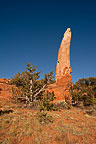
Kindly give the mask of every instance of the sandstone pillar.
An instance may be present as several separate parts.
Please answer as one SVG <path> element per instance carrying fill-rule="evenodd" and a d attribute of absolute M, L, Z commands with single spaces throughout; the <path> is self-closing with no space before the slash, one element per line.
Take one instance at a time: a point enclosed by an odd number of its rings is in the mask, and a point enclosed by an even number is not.
<path fill-rule="evenodd" d="M 56 68 L 55 80 L 57 83 L 58 79 L 61 79 L 61 77 L 67 74 L 70 74 L 72 70 L 70 66 L 70 47 L 71 35 L 71 31 L 69 27 L 64 34 L 64 36 L 61 43 L 58 53 L 57 65 Z"/>
<path fill-rule="evenodd" d="M 55 95 L 56 99 L 55 98 L 54 102 L 65 101 L 67 100 L 65 99 L 71 100 L 71 95 L 70 90 L 72 86 L 72 78 L 70 74 L 72 71 L 72 70 L 70 66 L 70 47 L 71 35 L 71 31 L 69 27 L 66 32 L 65 31 L 64 36 L 61 43 L 58 53 L 57 66 L 56 65 L 55 81 L 57 81 L 53 84 L 48 85 L 47 89 L 50 93 L 51 92 L 53 91 Z"/>

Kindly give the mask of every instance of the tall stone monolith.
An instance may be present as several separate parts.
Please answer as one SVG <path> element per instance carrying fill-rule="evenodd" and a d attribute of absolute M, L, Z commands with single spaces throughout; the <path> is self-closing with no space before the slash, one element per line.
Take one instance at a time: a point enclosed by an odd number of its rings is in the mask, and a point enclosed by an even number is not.
<path fill-rule="evenodd" d="M 70 73 L 72 70 L 70 66 L 70 47 L 71 35 L 71 31 L 69 27 L 64 34 L 64 36 L 61 43 L 58 53 L 58 56 L 56 70 L 55 77 L 56 83 L 58 80 L 59 79 L 63 76 L 67 74 L 71 74 Z"/>
<path fill-rule="evenodd" d="M 48 85 L 47 89 L 50 93 L 51 92 L 53 91 L 55 95 L 56 99 L 55 98 L 54 102 L 64 101 L 62 100 L 66 101 L 66 98 L 68 101 L 68 99 L 70 100 L 71 99 L 71 95 L 70 90 L 72 86 L 72 78 L 70 74 L 72 71 L 71 67 L 70 66 L 70 49 L 71 35 L 71 31 L 69 27 L 64 34 L 64 36 L 61 43 L 58 53 L 57 65 L 56 67 L 55 80 L 56 82 L 54 84 Z"/>

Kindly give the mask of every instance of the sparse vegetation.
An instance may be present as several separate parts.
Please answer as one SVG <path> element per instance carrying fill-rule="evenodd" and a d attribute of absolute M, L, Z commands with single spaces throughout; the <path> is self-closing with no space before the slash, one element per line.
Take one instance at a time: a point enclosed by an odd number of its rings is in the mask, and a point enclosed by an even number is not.
<path fill-rule="evenodd" d="M 27 66 L 25 71 L 20 74 L 20 73 L 15 74 L 13 78 L 11 79 L 10 84 L 12 84 L 16 85 L 16 88 L 13 87 L 12 89 L 13 95 L 13 100 L 15 100 L 15 102 L 26 102 L 26 104 L 32 105 L 30 104 L 34 105 L 34 103 L 38 103 L 42 98 L 44 88 L 49 84 L 54 82 L 54 78 L 52 70 L 51 72 L 47 74 L 45 72 L 44 77 L 44 79 L 39 80 L 40 76 L 40 72 L 38 72 L 36 68 L 37 68 L 37 67 L 29 63 L 27 63 Z"/>
<path fill-rule="evenodd" d="M 13 143 L 17 144 L 19 143 L 20 144 L 25 143 L 23 144 L 31 143 L 40 144 L 38 143 L 47 144 L 54 143 L 58 144 L 58 143 L 63 144 L 70 143 L 68 144 L 72 144 L 79 143 L 77 144 L 86 143 L 96 143 L 96 135 L 95 137 L 96 129 L 96 118 L 92 116 L 88 117 L 86 116 L 88 115 L 84 114 L 83 110 L 75 108 L 69 110 L 65 109 L 60 111 L 48 111 L 47 113 L 44 111 L 40 112 L 35 110 L 27 109 L 22 109 L 17 107 L 17 104 L 12 104 L 11 101 L 8 105 L 8 103 L 4 104 L 3 109 L 3 111 L 10 108 L 14 111 L 9 113 L 5 113 L 0 116 L 0 143 L 3 144 L 7 143 L 9 144 Z"/>
<path fill-rule="evenodd" d="M 67 101 L 57 101 L 59 102 L 54 104 L 54 105 L 57 110 L 62 110 L 67 109 L 67 110 L 71 109 L 72 105 L 70 100 L 70 103 L 69 101 L 65 102 Z"/>
<path fill-rule="evenodd" d="M 54 93 L 55 92 L 49 92 L 45 90 L 45 87 L 49 84 L 54 82 L 53 76 L 53 72 L 48 73 L 50 74 L 45 74 L 44 79 L 39 79 L 40 75 L 39 77 L 40 72 L 36 71 L 36 67 L 30 64 L 27 64 L 27 67 L 25 71 L 20 74 L 21 73 L 15 74 L 15 75 L 10 82 L 10 84 L 13 84 L 17 86 L 12 88 L 12 92 L 13 90 L 13 98 L 15 101 L 15 103 L 12 103 L 12 101 L 6 101 L 2 104 L 2 108 L 0 111 L 0 144 L 25 144 L 29 143 L 36 144 L 47 144 L 54 143 L 59 144 L 57 143 L 64 144 L 72 144 L 79 143 L 77 144 L 86 143 L 96 143 L 96 116 L 96 78 L 81 79 L 74 84 L 72 89 L 70 89 L 72 96 L 72 103 L 67 98 L 63 101 L 58 101 L 60 102 L 56 104 L 52 102 L 55 100 Z M 82 110 L 78 107 L 74 107 L 71 105 L 84 107 Z M 85 107 L 89 108 L 89 109 L 85 110 Z M 60 109 L 57 111 L 55 110 Z"/>
<path fill-rule="evenodd" d="M 74 105 L 78 105 L 82 104 L 82 106 L 87 106 L 94 105 L 92 106 L 96 105 L 96 78 L 94 77 L 89 77 L 91 78 L 81 79 L 78 81 L 73 85 L 72 96 L 72 101 Z"/>
<path fill-rule="evenodd" d="M 43 124 L 43 123 L 47 124 L 51 122 L 52 124 L 53 122 L 54 121 L 52 116 L 48 115 L 47 112 L 38 112 L 36 115 L 36 116 L 39 121 L 39 122 Z"/>
<path fill-rule="evenodd" d="M 53 103 L 54 98 L 55 100 L 54 93 L 54 92 L 51 93 L 47 91 L 44 93 L 43 93 L 40 103 L 39 109 L 41 110 L 39 111 L 45 111 L 56 110 L 56 107 Z"/>

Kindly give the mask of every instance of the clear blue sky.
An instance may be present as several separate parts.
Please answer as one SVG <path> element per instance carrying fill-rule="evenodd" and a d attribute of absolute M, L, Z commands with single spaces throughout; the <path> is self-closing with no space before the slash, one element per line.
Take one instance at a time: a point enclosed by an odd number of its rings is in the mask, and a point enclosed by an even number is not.
<path fill-rule="evenodd" d="M 26 63 L 29 62 L 33 64 L 38 66 L 38 68 L 41 72 L 41 78 L 45 72 L 49 72 L 52 70 L 55 72 L 57 57 L 59 47 L 64 33 L 69 26 L 72 32 L 71 49 L 71 66 L 73 70 L 72 75 L 73 81 L 77 81 L 79 78 L 88 77 L 96 77 L 96 0 L 0 0 L 0 78 L 8 78 L 12 77 L 15 73 L 25 71 Z"/>

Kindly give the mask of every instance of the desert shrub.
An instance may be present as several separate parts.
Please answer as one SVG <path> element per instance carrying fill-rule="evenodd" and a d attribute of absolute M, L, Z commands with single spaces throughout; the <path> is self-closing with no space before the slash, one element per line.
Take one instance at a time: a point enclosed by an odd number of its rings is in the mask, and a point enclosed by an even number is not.
<path fill-rule="evenodd" d="M 96 78 L 93 77 L 89 77 L 91 78 L 81 79 L 74 84 L 73 87 L 71 94 L 72 94 L 72 99 L 73 105 L 78 105 L 82 102 L 84 106 L 88 106 L 96 104 Z"/>
<path fill-rule="evenodd" d="M 54 98 L 55 100 L 54 93 L 55 92 L 50 93 L 52 92 L 45 91 L 43 95 L 42 96 L 39 108 L 41 112 L 42 111 L 45 111 L 56 110 L 56 108 L 53 103 Z"/>
<path fill-rule="evenodd" d="M 52 124 L 53 120 L 53 117 L 49 115 L 48 115 L 47 111 L 53 110 L 57 110 L 55 106 L 53 104 L 53 100 L 55 99 L 54 94 L 54 92 L 50 93 L 52 92 L 45 91 L 42 96 L 40 102 L 39 108 L 39 112 L 37 112 L 36 116 L 38 120 L 40 123 L 44 123 L 47 124 L 51 122 Z"/>
<path fill-rule="evenodd" d="M 36 117 L 40 123 L 44 123 L 47 124 L 51 122 L 52 124 L 53 122 L 54 121 L 52 116 L 48 115 L 47 112 L 37 112 Z"/>

